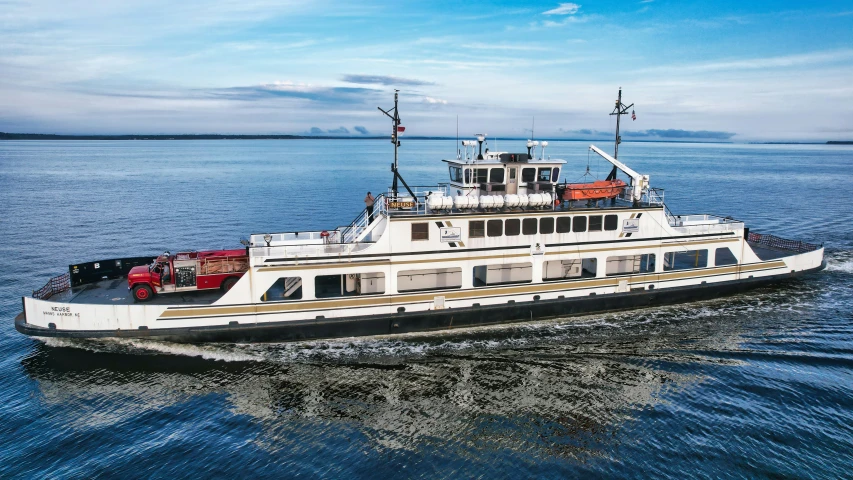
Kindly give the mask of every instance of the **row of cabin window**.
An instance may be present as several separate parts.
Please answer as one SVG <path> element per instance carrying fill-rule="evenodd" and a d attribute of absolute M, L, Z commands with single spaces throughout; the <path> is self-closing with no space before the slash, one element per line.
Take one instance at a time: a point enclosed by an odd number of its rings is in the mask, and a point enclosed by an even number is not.
<path fill-rule="evenodd" d="M 319 275 L 314 278 L 315 298 L 327 298 L 384 294 L 386 290 L 384 272 L 330 275 Z M 456 267 L 401 271 L 397 275 L 397 292 L 406 292 L 438 290 L 462 287 L 462 268 Z M 482 265 L 473 267 L 473 286 L 477 287 L 531 282 L 533 263 L 524 263 Z M 545 261 L 542 266 L 542 278 L 545 282 L 571 279 L 594 278 L 598 276 L 598 259 L 591 257 L 578 259 Z M 656 271 L 656 254 L 651 254 L 607 256 L 604 272 L 606 276 L 650 273 Z M 667 252 L 663 256 L 663 271 L 705 268 L 709 267 L 709 249 Z M 283 277 L 274 283 L 260 298 L 264 302 L 302 299 L 301 277 Z M 737 259 L 729 247 L 719 247 L 714 250 L 714 266 L 737 265 Z"/>
<path fill-rule="evenodd" d="M 496 237 L 504 235 L 508 236 L 544 234 L 561 233 L 595 231 L 613 231 L 618 229 L 618 215 L 567 216 L 554 218 L 550 217 L 515 219 L 500 220 L 502 219 L 469 221 L 469 238 Z"/>
<path fill-rule="evenodd" d="M 477 183 L 504 183 L 505 175 L 505 170 L 502 166 L 498 168 L 466 168 L 464 171 L 464 184 Z M 536 168 L 530 167 L 522 169 L 521 178 L 522 182 L 529 182 L 538 181 L 543 182 L 556 181 L 559 177 L 559 167 L 546 167 Z M 463 174 L 462 167 L 450 166 L 450 177 L 453 182 L 463 183 Z M 508 174 L 512 184 L 516 178 L 516 168 L 510 168 Z"/>

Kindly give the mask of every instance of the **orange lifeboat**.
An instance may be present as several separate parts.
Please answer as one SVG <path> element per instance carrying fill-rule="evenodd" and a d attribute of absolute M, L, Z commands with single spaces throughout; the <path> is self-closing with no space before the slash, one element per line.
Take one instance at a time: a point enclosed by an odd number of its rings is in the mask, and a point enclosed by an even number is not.
<path fill-rule="evenodd" d="M 614 198 L 620 194 L 627 185 L 624 181 L 616 179 L 617 180 L 598 180 L 591 183 L 587 183 L 567 184 L 563 196 L 563 200 L 571 201 L 584 200 L 597 200 Z"/>

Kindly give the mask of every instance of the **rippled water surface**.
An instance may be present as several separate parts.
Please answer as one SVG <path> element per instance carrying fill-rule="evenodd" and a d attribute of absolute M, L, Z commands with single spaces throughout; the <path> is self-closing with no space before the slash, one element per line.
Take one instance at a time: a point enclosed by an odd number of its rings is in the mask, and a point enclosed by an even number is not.
<path fill-rule="evenodd" d="M 180 345 L 160 342 L 32 340 L 12 328 L 22 297 L 73 262 L 187 249 L 238 247 L 239 236 L 258 232 L 330 228 L 349 222 L 363 207 L 364 191 L 380 192 L 389 184 L 390 145 L 383 141 L 306 141 L 0 142 L 0 252 L 4 261 L 0 282 L 0 477 L 336 477 L 588 478 L 593 477 L 847 477 L 853 467 L 853 215 L 853 147 L 623 143 L 619 157 L 666 189 L 667 203 L 675 213 L 718 213 L 744 220 L 753 231 L 826 244 L 828 269 L 784 285 L 701 303 L 447 333 L 280 344 Z M 403 144 L 401 166 L 407 181 L 420 186 L 445 180 L 445 166 L 437 160 L 455 155 L 454 141 L 408 141 Z M 563 176 L 578 181 L 587 167 L 603 179 L 608 169 L 576 142 L 551 142 L 549 154 L 569 161 Z"/>

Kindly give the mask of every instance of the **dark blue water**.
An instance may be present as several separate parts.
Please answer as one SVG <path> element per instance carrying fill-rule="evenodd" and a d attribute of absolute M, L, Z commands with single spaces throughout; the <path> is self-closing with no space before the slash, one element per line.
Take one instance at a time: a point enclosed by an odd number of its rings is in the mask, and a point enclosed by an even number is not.
<path fill-rule="evenodd" d="M 283 344 L 194 346 L 138 341 L 37 341 L 14 332 L 13 321 L 24 296 L 73 262 L 195 248 L 238 247 L 241 234 L 328 228 L 347 223 L 362 209 L 365 190 L 382 191 L 390 181 L 391 145 L 383 141 L 307 141 L 0 142 L 0 397 L 0 477 L 216 477 L 220 478 L 347 477 L 584 478 L 595 477 L 782 477 L 835 478 L 849 476 L 853 463 L 853 296 L 853 151 L 852 147 L 665 144 L 623 144 L 619 157 L 665 190 L 669 206 L 677 213 L 718 213 L 744 220 L 753 230 L 827 245 L 828 269 L 801 280 L 714 301 L 629 312 L 441 334 Z M 408 141 L 402 146 L 402 172 L 412 185 L 445 181 L 446 169 L 439 159 L 454 156 L 454 142 Z M 552 142 L 548 153 L 570 161 L 563 176 L 578 181 L 589 163 L 584 143 Z M 603 179 L 609 168 L 590 156 L 589 168 Z"/>

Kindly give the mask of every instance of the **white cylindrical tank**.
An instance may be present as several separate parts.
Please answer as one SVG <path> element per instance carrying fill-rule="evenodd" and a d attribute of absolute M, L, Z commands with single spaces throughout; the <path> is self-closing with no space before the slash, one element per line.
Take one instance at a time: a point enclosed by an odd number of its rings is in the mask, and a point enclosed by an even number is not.
<path fill-rule="evenodd" d="M 523 208 L 528 206 L 529 204 L 529 200 L 528 195 L 524 194 L 519 194 L 518 197 L 518 206 Z"/>
<path fill-rule="evenodd" d="M 432 210 L 441 210 L 443 207 L 443 195 L 440 193 L 433 193 L 429 195 L 427 202 L 428 207 Z"/>
<path fill-rule="evenodd" d="M 551 206 L 553 202 L 553 198 L 551 194 L 546 192 L 541 194 L 543 202 L 542 206 Z"/>
<path fill-rule="evenodd" d="M 453 207 L 453 198 L 449 196 L 446 196 L 442 197 L 442 209 L 447 210 L 451 210 Z"/>
<path fill-rule="evenodd" d="M 492 196 L 490 195 L 482 195 L 479 199 L 479 203 L 482 208 L 492 208 L 494 204 L 494 200 Z"/>
<path fill-rule="evenodd" d="M 470 204 L 468 196 L 456 196 L 454 199 L 454 204 L 456 208 L 461 210 L 469 208 Z"/>
<path fill-rule="evenodd" d="M 474 208 L 479 208 L 479 197 L 474 195 L 468 195 L 468 202 L 469 208 L 475 209 Z"/>
<path fill-rule="evenodd" d="M 504 197 L 500 195 L 493 195 L 493 200 L 495 208 L 502 208 L 504 205 Z"/>
<path fill-rule="evenodd" d="M 528 195 L 528 205 L 531 207 L 537 207 L 541 205 L 541 195 L 537 193 L 533 193 Z"/>
<path fill-rule="evenodd" d="M 519 200 L 518 195 L 514 194 L 508 194 L 504 196 L 504 206 L 508 208 L 514 208 L 519 206 Z"/>

